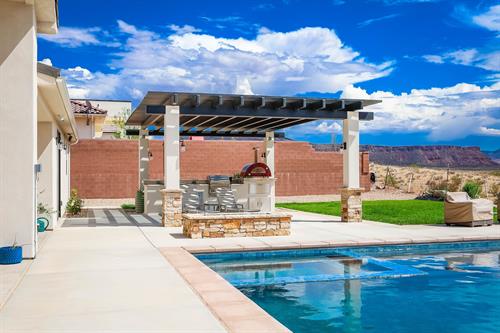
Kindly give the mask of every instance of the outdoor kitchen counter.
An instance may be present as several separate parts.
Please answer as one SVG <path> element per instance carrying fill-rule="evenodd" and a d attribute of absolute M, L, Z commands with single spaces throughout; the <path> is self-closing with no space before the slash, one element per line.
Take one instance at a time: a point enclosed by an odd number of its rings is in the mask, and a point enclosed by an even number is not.
<path fill-rule="evenodd" d="M 252 213 L 242 214 L 234 213 L 196 214 L 191 213 L 187 214 L 183 214 L 183 234 L 188 237 L 193 238 L 211 238 L 234 237 L 280 236 L 285 236 L 290 234 L 291 215 L 284 213 Z"/>

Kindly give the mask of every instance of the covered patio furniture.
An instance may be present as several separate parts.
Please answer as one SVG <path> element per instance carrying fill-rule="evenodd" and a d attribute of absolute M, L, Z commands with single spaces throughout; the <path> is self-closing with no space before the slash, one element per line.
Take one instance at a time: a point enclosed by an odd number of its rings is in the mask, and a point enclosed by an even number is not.
<path fill-rule="evenodd" d="M 476 226 L 493 225 L 493 203 L 486 199 L 471 199 L 466 192 L 447 192 L 446 199 L 444 205 L 444 218 L 446 225 L 460 225 L 473 227 Z"/>
<path fill-rule="evenodd" d="M 217 199 L 220 210 L 226 212 L 243 212 L 244 208 L 242 204 L 237 203 L 237 202 L 235 198 L 233 190 L 232 190 L 228 188 L 218 188 L 215 190 Z"/>

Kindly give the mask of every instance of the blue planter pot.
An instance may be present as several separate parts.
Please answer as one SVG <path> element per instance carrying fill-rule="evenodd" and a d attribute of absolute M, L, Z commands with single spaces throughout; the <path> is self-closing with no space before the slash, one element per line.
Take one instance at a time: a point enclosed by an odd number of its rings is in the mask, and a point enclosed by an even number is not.
<path fill-rule="evenodd" d="M 18 246 L 12 247 L 14 246 L 9 246 L 5 247 L 0 247 L 0 265 L 16 264 L 20 263 L 22 260 L 22 247 Z"/>

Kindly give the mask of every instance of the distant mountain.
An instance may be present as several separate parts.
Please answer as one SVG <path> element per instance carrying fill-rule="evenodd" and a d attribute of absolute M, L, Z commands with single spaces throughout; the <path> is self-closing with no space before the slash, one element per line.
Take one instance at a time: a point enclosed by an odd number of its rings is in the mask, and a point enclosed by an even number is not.
<path fill-rule="evenodd" d="M 483 153 L 490 157 L 492 160 L 500 164 L 500 149 L 498 149 L 494 151 L 483 151 Z"/>
<path fill-rule="evenodd" d="M 425 167 L 444 167 L 470 169 L 500 169 L 500 164 L 496 162 L 488 155 L 482 152 L 479 147 L 441 146 L 387 146 L 361 145 L 359 150 L 370 152 L 370 161 L 380 164 L 404 166 L 415 165 Z M 340 145 L 325 144 L 313 144 L 314 148 L 319 151 L 339 151 Z M 494 153 L 499 154 L 498 150 Z"/>

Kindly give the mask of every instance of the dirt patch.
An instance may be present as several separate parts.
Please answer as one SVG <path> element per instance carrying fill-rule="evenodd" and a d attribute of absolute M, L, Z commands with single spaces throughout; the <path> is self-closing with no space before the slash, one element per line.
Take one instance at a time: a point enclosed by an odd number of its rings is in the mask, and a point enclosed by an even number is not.
<path fill-rule="evenodd" d="M 434 168 L 425 168 L 414 166 L 405 167 L 395 166 L 389 166 L 371 163 L 370 170 L 376 174 L 376 181 L 372 189 L 398 190 L 404 193 L 410 193 L 419 196 L 430 190 L 437 189 L 447 189 L 450 191 L 461 191 L 464 184 L 468 181 L 479 182 L 482 186 L 482 192 L 481 196 L 492 200 L 495 199 L 500 187 L 500 174 L 498 171 L 486 170 L 461 170 Z"/>

